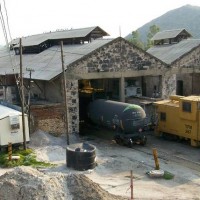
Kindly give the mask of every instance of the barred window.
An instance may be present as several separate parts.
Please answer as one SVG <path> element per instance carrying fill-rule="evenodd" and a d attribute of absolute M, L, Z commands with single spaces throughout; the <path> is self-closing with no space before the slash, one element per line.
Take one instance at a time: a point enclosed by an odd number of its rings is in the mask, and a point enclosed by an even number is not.
<path fill-rule="evenodd" d="M 191 103 L 189 102 L 183 102 L 182 105 L 182 110 L 185 112 L 191 112 Z"/>
<path fill-rule="evenodd" d="M 160 114 L 160 120 L 162 121 L 166 121 L 166 113 L 162 112 Z"/>

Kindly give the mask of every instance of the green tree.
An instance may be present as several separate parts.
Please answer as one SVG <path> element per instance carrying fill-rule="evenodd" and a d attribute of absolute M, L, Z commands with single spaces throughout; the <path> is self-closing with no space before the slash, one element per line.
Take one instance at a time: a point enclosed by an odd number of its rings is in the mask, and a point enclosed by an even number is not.
<path fill-rule="evenodd" d="M 159 27 L 156 25 L 152 25 L 151 27 L 150 25 L 149 31 L 147 35 L 147 44 L 145 49 L 147 50 L 148 49 L 153 46 L 153 41 L 151 39 L 156 33 L 160 31 L 160 27 Z"/>
<path fill-rule="evenodd" d="M 137 30 L 132 32 L 132 37 L 129 41 L 133 43 L 134 45 L 140 48 L 144 49 L 144 45 L 141 40 L 140 37 L 140 35 L 138 31 Z"/>

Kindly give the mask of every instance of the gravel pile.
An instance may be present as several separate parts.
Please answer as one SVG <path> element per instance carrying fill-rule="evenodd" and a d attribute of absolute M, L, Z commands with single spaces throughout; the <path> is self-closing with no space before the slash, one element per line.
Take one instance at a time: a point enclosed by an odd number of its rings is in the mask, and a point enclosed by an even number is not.
<path fill-rule="evenodd" d="M 60 200 L 69 199 L 71 199 L 66 196 L 68 196 L 68 192 L 66 182 L 66 176 L 60 173 L 50 175 L 45 175 L 44 173 L 40 172 L 36 169 L 34 169 L 30 167 L 18 167 L 13 170 L 13 171 L 5 173 L 4 175 L 0 176 L 0 199 L 3 200 L 41 200 L 56 199 Z"/>
<path fill-rule="evenodd" d="M 44 173 L 30 167 L 26 167 L 17 167 L 12 171 L 6 173 L 0 177 L 0 199 L 3 200 L 122 200 L 126 199 L 119 196 L 113 195 L 105 191 L 97 184 L 92 181 L 83 174 L 73 174 L 69 175 L 61 173 L 55 172 L 57 173 Z"/>

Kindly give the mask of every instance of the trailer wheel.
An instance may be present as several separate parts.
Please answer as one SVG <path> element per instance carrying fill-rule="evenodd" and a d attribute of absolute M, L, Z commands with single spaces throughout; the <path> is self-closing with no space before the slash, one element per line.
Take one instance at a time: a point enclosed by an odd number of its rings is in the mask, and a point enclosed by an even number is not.
<path fill-rule="evenodd" d="M 119 145 L 123 145 L 123 141 L 120 136 L 115 136 L 115 138 L 114 138 L 117 144 Z"/>
<path fill-rule="evenodd" d="M 130 148 L 134 147 L 133 146 L 133 142 L 131 138 L 128 140 L 128 142 L 127 146 Z"/>
<path fill-rule="evenodd" d="M 143 138 L 141 138 L 140 144 L 144 146 L 145 144 L 146 146 L 147 140 L 146 136 L 143 136 Z"/>

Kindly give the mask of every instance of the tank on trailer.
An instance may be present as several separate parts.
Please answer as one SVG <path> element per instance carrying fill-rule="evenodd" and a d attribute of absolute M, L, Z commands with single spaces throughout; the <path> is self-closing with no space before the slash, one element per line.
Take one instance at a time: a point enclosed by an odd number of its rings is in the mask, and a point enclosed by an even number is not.
<path fill-rule="evenodd" d="M 102 99 L 97 99 L 89 104 L 88 109 L 88 116 L 90 120 L 94 123 L 98 125 L 103 126 L 114 129 L 116 133 L 115 139 L 117 143 L 121 143 L 126 144 L 130 146 L 134 143 L 146 144 L 146 137 L 144 134 L 144 130 L 146 114 L 142 107 L 139 106 L 139 105 L 120 102 Z"/>

